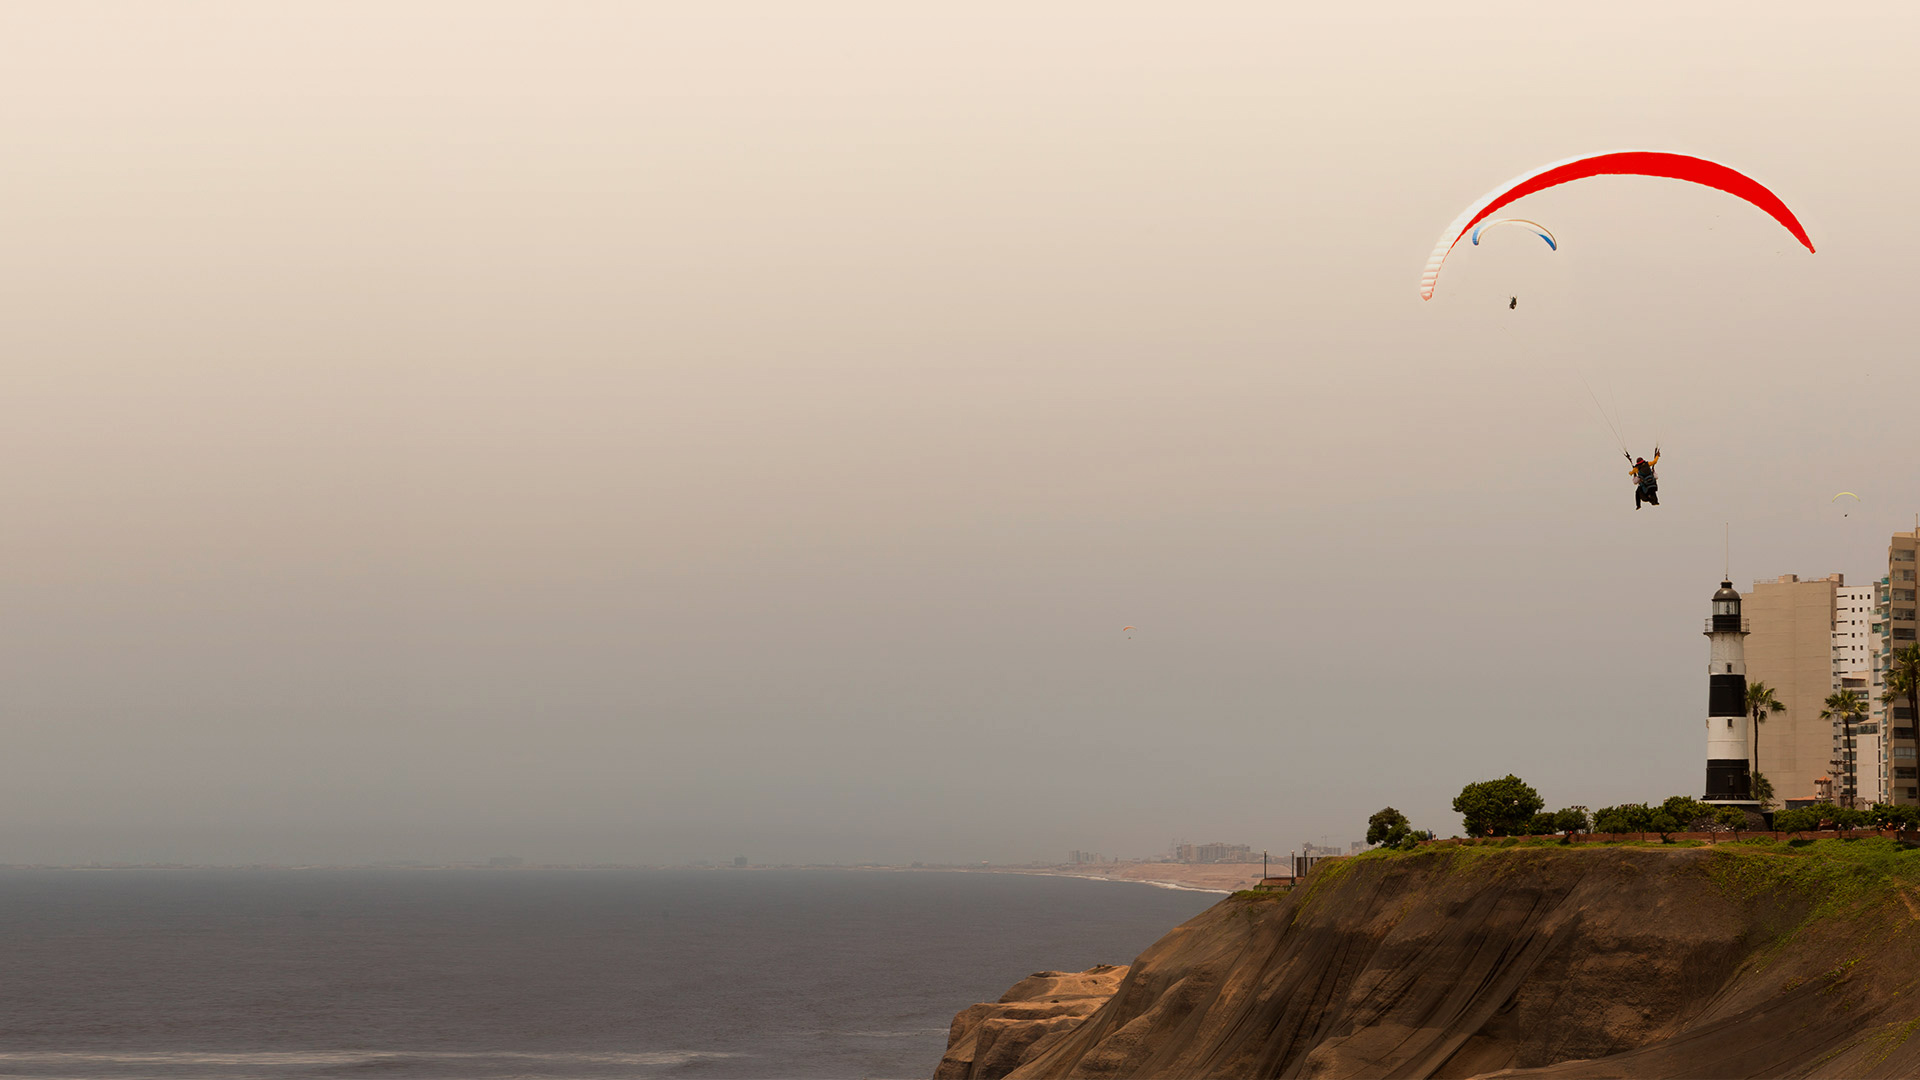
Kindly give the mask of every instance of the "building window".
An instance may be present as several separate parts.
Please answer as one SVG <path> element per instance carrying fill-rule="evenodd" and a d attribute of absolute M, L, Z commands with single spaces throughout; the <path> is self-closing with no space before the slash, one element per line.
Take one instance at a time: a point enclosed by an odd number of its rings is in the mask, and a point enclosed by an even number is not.
<path fill-rule="evenodd" d="M 1899 746 L 1894 748 L 1893 756 L 1895 760 L 1902 760 L 1911 761 L 1916 759 L 1916 748 L 1909 746 Z"/>
<path fill-rule="evenodd" d="M 1896 766 L 1895 771 L 1895 779 L 1920 779 L 1920 768 L 1909 766 Z"/>

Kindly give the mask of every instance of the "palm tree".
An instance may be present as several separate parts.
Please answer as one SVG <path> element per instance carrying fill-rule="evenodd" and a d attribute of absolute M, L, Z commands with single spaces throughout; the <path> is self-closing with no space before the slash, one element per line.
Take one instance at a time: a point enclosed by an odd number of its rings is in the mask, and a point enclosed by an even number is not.
<path fill-rule="evenodd" d="M 1758 739 L 1760 728 L 1769 714 L 1776 714 L 1786 711 L 1786 706 L 1777 699 L 1775 690 L 1763 682 L 1757 681 L 1747 685 L 1745 696 L 1746 709 L 1752 720 L 1751 771 L 1757 776 L 1760 772 L 1758 765 Z"/>
<path fill-rule="evenodd" d="M 1893 705 L 1904 698 L 1910 710 L 1904 726 L 1913 727 L 1920 718 L 1920 641 L 1905 646 L 1892 654 L 1890 667 L 1883 676 L 1885 687 L 1882 697 L 1883 703 Z"/>
<path fill-rule="evenodd" d="M 1845 758 L 1846 753 L 1854 748 L 1852 725 L 1868 712 L 1864 694 L 1853 690 L 1842 690 L 1829 695 L 1825 702 L 1826 707 L 1820 715 L 1821 719 L 1839 723 L 1843 729 L 1842 758 L 1836 762 L 1836 768 L 1844 770 L 1845 782 L 1842 798 L 1843 807 L 1853 809 L 1856 801 L 1856 767 L 1854 762 Z"/>

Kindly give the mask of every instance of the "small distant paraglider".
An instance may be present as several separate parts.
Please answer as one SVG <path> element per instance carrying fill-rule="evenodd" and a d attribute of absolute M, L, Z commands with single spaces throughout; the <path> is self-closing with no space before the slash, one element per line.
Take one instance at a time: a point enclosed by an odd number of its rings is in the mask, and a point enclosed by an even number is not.
<path fill-rule="evenodd" d="M 1130 632 L 1138 629 L 1134 626 L 1129 625 L 1122 628 L 1123 632 Z M 1129 639 L 1131 639 L 1131 633 L 1129 633 Z"/>
<path fill-rule="evenodd" d="M 1503 218 L 1476 226 L 1471 233 L 1471 244 L 1479 246 L 1481 234 L 1487 230 L 1499 225 L 1515 225 L 1524 227 L 1531 231 L 1547 244 L 1550 249 L 1557 251 L 1557 240 L 1545 226 L 1531 220 L 1516 218 Z"/>
<path fill-rule="evenodd" d="M 1830 500 L 1830 504 L 1838 501 L 1842 496 L 1851 498 L 1856 504 L 1861 501 L 1860 497 L 1856 494 L 1849 491 L 1840 491 Z M 1843 512 L 1843 517 L 1847 517 L 1851 514 Z"/>

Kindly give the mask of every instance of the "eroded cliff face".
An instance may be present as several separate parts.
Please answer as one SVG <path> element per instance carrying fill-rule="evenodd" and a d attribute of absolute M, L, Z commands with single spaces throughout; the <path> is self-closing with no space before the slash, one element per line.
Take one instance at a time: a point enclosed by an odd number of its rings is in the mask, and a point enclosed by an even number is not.
<path fill-rule="evenodd" d="M 1735 1077 L 1920 1075 L 1920 938 L 1920 909 L 1905 880 L 1891 843 L 1879 863 L 1771 853 L 1732 844 L 1720 849 L 1442 849 L 1324 864 L 1292 895 L 1231 898 L 1174 930 L 1135 960 L 1110 998 L 1079 1020 L 1064 1014 L 1020 1045 L 1016 1016 L 1003 1012 L 996 1056 L 942 1077 L 1138 1077 Z"/>
<path fill-rule="evenodd" d="M 1100 965 L 1080 973 L 1038 972 L 1019 982 L 995 1003 L 977 1004 L 957 1014 L 950 1029 L 948 1048 L 935 1074 L 935 1080 L 998 1080 L 1027 1059 L 1038 1055 L 1112 998 L 1129 969 L 1123 966 Z"/>

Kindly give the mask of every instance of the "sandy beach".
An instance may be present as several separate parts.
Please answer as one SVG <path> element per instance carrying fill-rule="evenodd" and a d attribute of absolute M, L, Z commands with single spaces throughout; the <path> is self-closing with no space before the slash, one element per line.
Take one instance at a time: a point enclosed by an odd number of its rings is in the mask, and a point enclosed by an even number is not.
<path fill-rule="evenodd" d="M 1262 863 L 1233 863 L 1191 864 L 1133 861 L 1095 864 L 1062 864 L 1052 867 L 982 867 L 988 871 L 1068 876 L 1156 885 L 1164 887 L 1226 893 L 1250 888 L 1262 878 Z M 1284 860 L 1270 864 L 1277 870 L 1284 866 Z"/>

